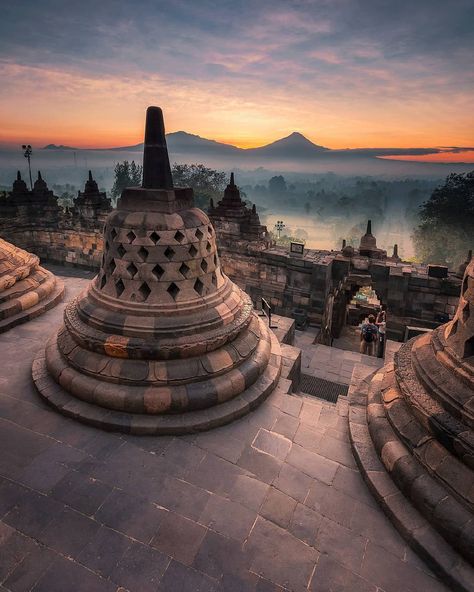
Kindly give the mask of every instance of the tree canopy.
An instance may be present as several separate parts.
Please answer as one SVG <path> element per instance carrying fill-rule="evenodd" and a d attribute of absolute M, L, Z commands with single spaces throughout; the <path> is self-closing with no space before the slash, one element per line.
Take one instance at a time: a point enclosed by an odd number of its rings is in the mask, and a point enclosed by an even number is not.
<path fill-rule="evenodd" d="M 195 203 L 197 207 L 203 208 L 207 208 L 212 197 L 214 200 L 221 199 L 223 190 L 226 185 L 226 174 L 207 167 L 202 164 L 180 164 L 174 163 L 172 170 L 173 182 L 176 187 L 192 187 L 194 191 Z"/>
<path fill-rule="evenodd" d="M 421 223 L 416 229 L 413 237 L 418 257 L 426 263 L 434 263 L 445 264 L 453 268 L 465 260 L 467 252 L 473 246 L 474 238 L 474 171 L 463 174 L 450 174 L 443 184 L 434 189 L 429 199 L 420 206 L 419 216 Z"/>
<path fill-rule="evenodd" d="M 111 192 L 112 196 L 116 198 L 120 196 L 123 190 L 127 187 L 131 187 L 140 186 L 142 182 L 142 166 L 135 163 L 135 161 L 130 162 L 128 161 L 124 161 L 116 164 L 114 170 L 114 183 Z"/>

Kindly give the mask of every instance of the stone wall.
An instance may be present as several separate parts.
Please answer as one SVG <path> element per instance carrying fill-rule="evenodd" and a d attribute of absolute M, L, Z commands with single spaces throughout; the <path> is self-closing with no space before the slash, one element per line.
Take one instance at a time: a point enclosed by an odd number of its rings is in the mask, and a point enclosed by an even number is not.
<path fill-rule="evenodd" d="M 366 234 L 361 238 L 362 250 L 344 246 L 340 251 L 305 250 L 303 255 L 291 254 L 287 248 L 277 247 L 266 239 L 248 240 L 251 228 L 264 228 L 245 220 L 240 222 L 241 238 L 237 236 L 236 212 L 245 211 L 235 186 L 230 185 L 237 205 L 226 220 L 221 211 L 214 222 L 217 235 L 222 268 L 229 277 L 250 295 L 256 306 L 260 305 L 262 296 L 268 301 L 275 313 L 287 316 L 306 315 L 309 322 L 321 327 L 320 341 L 330 344 L 332 337 L 338 337 L 346 321 L 346 305 L 361 286 L 371 285 L 389 312 L 388 335 L 394 339 L 402 339 L 407 325 L 435 327 L 453 316 L 458 301 L 460 274 L 446 273 L 446 277 L 431 277 L 426 266 L 412 264 L 401 261 L 396 250 L 391 258 L 378 248 L 369 223 Z M 8 198 L 0 201 L 0 235 L 18 246 L 38 254 L 42 260 L 97 269 L 100 265 L 103 247 L 102 230 L 103 224 L 112 207 L 104 193 L 100 193 L 90 174 L 84 192 L 79 192 L 72 209 L 64 211 L 39 174 L 33 191 L 29 191 L 19 175 Z"/>

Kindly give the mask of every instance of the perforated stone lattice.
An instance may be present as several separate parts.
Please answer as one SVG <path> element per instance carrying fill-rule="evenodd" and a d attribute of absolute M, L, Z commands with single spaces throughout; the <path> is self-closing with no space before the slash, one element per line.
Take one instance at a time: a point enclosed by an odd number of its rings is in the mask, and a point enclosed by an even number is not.
<path fill-rule="evenodd" d="M 175 230 L 148 230 L 143 233 L 129 228 L 111 227 L 106 236 L 104 259 L 101 273 L 97 285 L 99 289 L 117 298 L 138 302 L 147 302 L 152 295 L 167 294 L 174 300 L 182 298 L 202 297 L 218 288 L 220 274 L 217 270 L 219 264 L 212 226 L 207 224 L 196 228 L 186 228 Z"/>

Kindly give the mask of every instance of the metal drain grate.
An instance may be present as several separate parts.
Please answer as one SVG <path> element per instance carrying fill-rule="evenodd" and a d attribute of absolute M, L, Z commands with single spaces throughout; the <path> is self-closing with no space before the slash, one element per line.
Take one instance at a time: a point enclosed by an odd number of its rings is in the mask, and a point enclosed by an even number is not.
<path fill-rule="evenodd" d="M 306 374 L 301 374 L 300 391 L 306 394 L 308 394 L 335 404 L 340 396 L 347 396 L 349 387 L 346 385 L 333 382 Z"/>

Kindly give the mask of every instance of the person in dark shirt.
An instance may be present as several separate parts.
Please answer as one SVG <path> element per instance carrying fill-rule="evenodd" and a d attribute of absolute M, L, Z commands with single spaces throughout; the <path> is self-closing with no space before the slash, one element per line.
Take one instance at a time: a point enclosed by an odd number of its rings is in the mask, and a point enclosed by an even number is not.
<path fill-rule="evenodd" d="M 378 339 L 378 329 L 375 323 L 375 317 L 371 314 L 368 318 L 368 322 L 362 324 L 361 330 L 360 341 L 360 353 L 367 355 L 374 356 L 375 354 L 375 350 Z"/>

